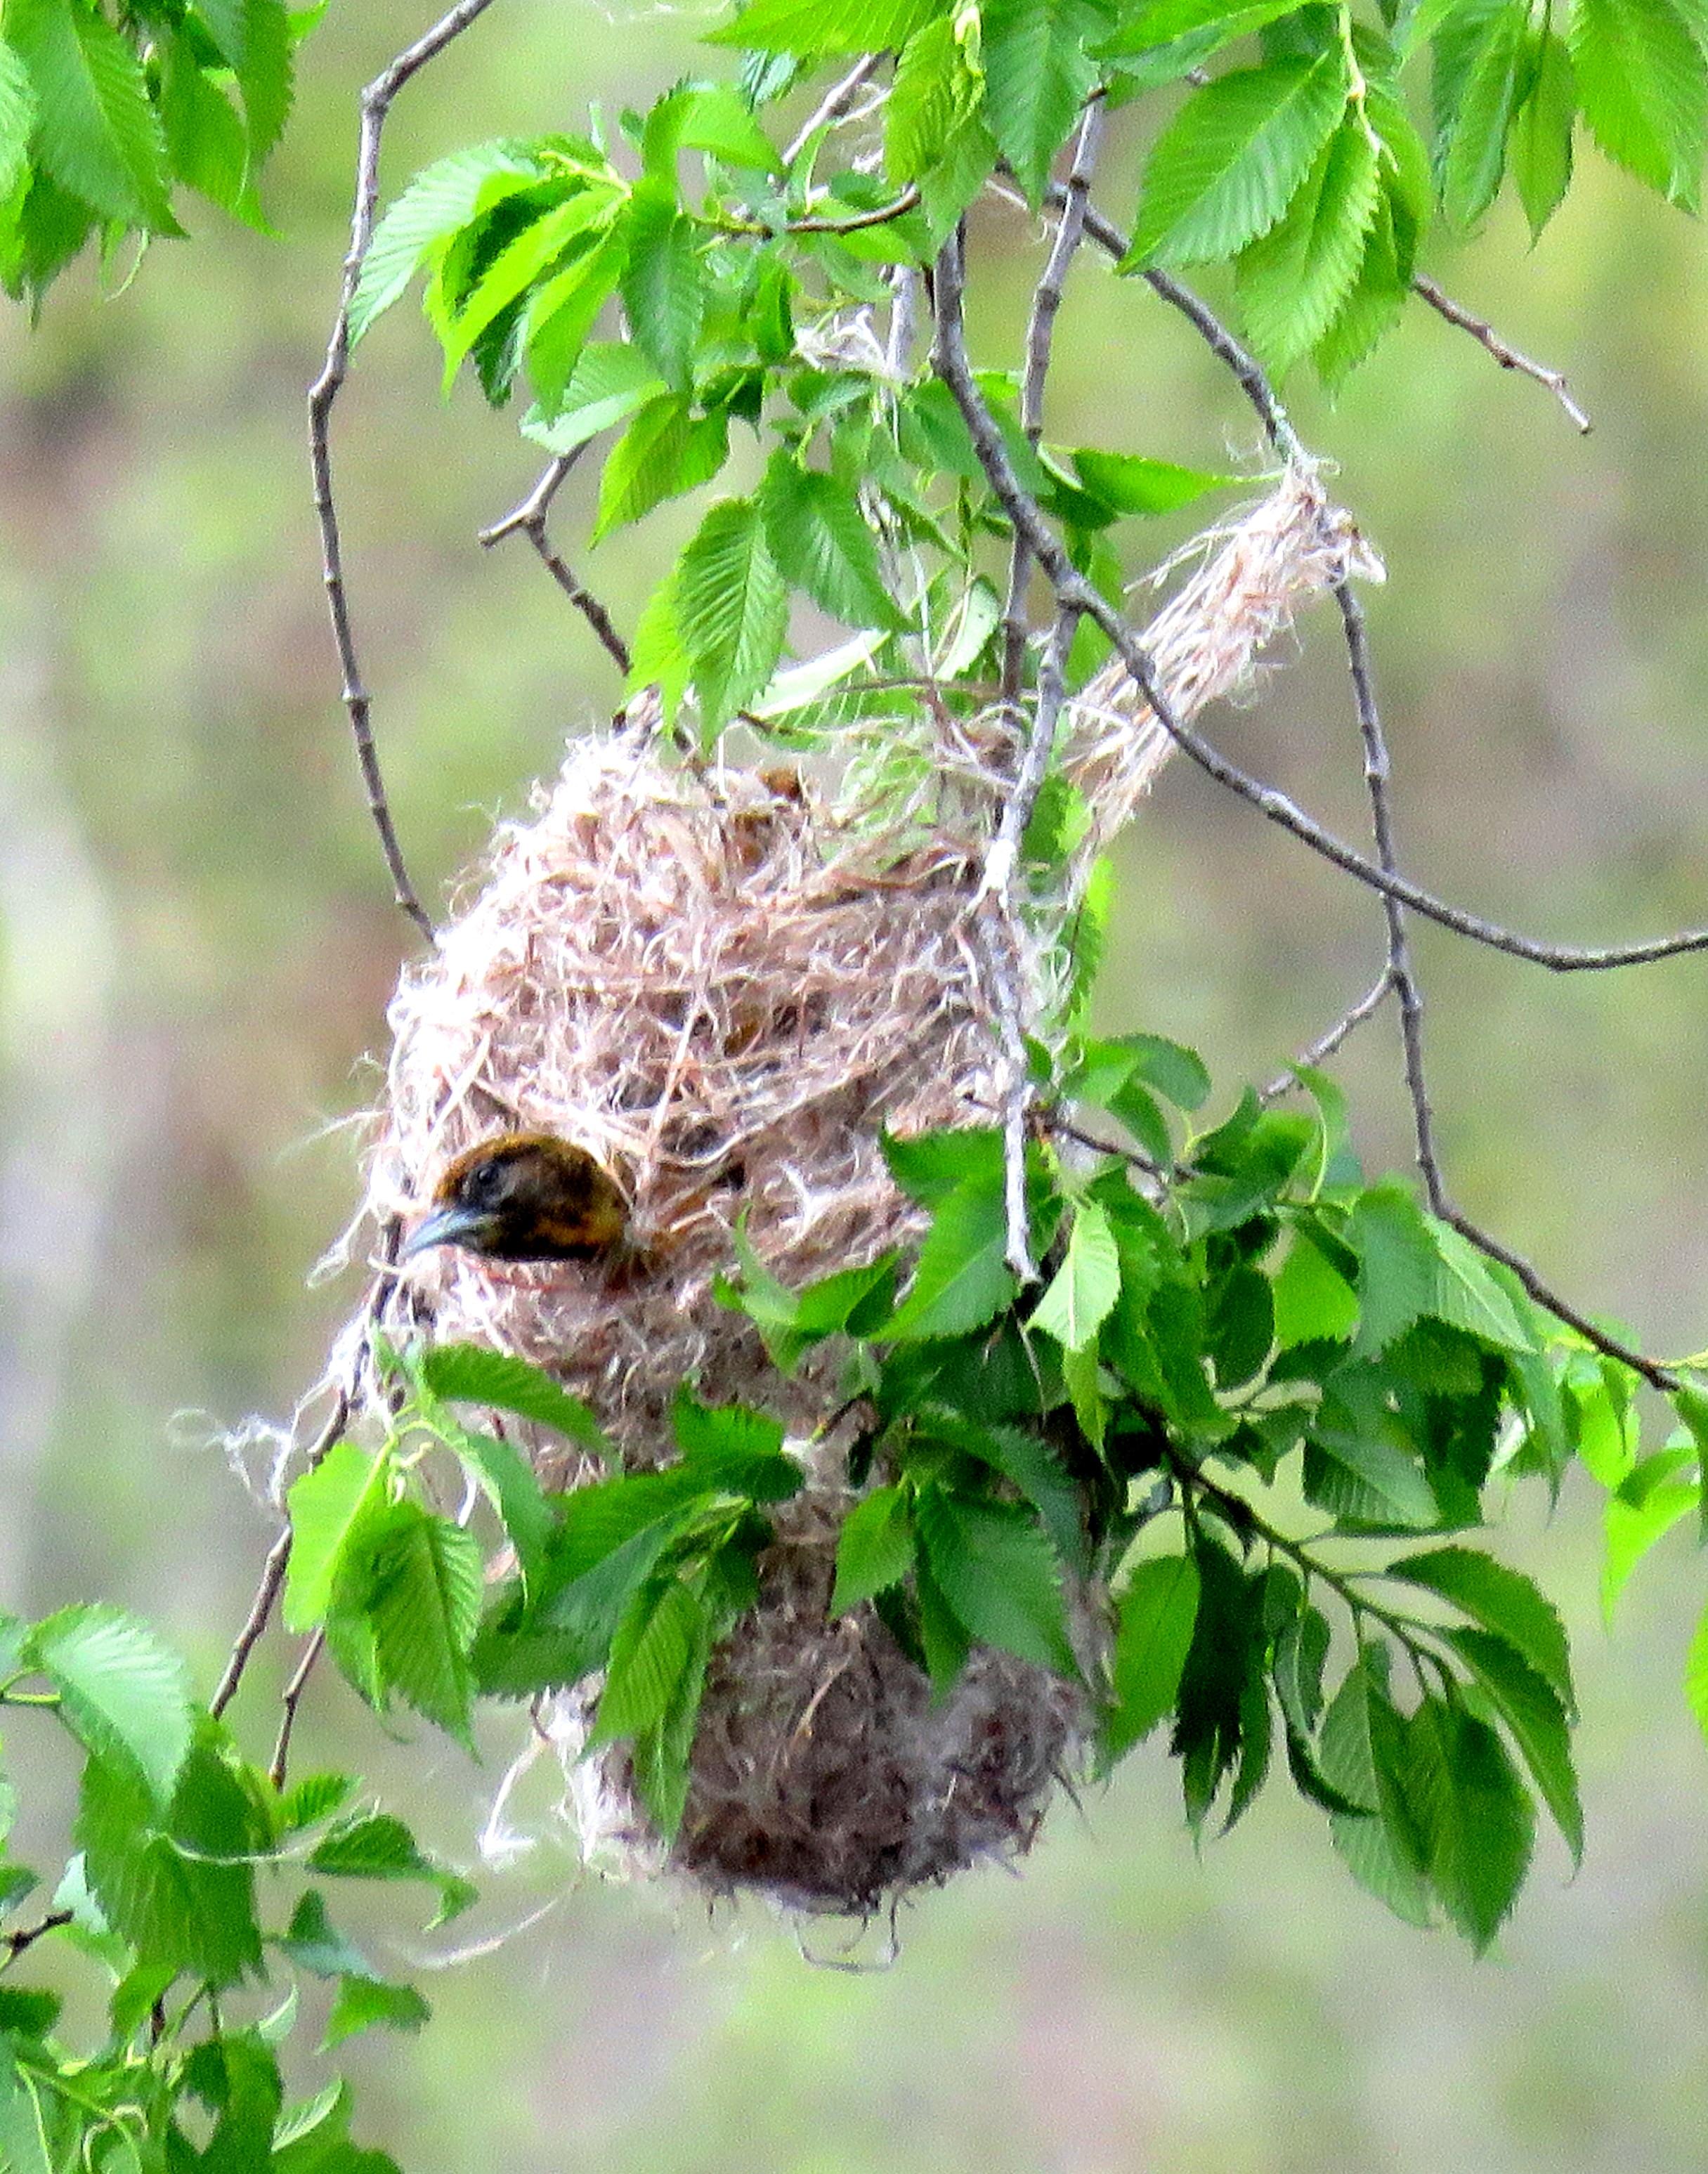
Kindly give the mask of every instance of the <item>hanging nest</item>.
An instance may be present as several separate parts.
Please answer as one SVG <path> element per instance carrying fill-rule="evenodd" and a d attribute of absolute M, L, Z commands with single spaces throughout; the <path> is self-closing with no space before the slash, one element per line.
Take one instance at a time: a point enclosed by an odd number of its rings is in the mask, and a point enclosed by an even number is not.
<path fill-rule="evenodd" d="M 712 1658 L 680 1831 L 667 1852 L 650 1833 L 618 1746 L 576 1766 L 569 1792 L 588 1852 L 681 1874 L 716 1895 L 755 1888 L 802 1908 L 866 1913 L 886 1897 L 1030 1844 L 1056 1778 L 1078 1766 L 1089 1717 L 1084 1693 L 1040 1668 L 981 1648 L 942 1702 L 867 1606 L 834 1623 L 828 1611 L 838 1532 L 850 1499 L 835 1436 L 819 1437 L 835 1391 L 822 1366 L 779 1377 L 749 1321 L 718 1303 L 714 1280 L 732 1264 L 737 1224 L 771 1274 L 796 1286 L 917 1237 L 922 1217 L 890 1182 L 878 1136 L 992 1120 L 999 1069 L 974 916 L 983 856 L 1008 762 L 943 749 L 939 766 L 964 772 L 959 815 L 927 829 L 876 824 L 870 808 L 828 803 L 792 773 L 668 764 L 632 720 L 617 734 L 578 742 L 527 820 L 500 828 L 481 884 L 426 962 L 405 972 L 389 1014 L 395 1038 L 365 1204 L 377 1228 L 418 1214 L 450 1160 L 496 1132 L 550 1132 L 587 1149 L 621 1186 L 631 1209 L 630 1257 L 612 1263 L 500 1264 L 444 1247 L 412 1259 L 378 1324 L 393 1334 L 475 1341 L 538 1363 L 591 1404 L 631 1470 L 670 1457 L 669 1400 L 684 1378 L 708 1401 L 753 1400 L 784 1419 L 809 1473 L 800 1495 L 776 1509 L 758 1602 Z M 1311 472 L 1292 468 L 1263 504 L 1225 533 L 1146 634 L 1162 682 L 1184 716 L 1240 684 L 1303 600 L 1349 571 L 1380 571 Z M 1064 717 L 1060 760 L 1089 802 L 1093 820 L 1059 904 L 1066 915 L 1080 871 L 1129 816 L 1172 745 L 1116 662 L 1087 686 Z M 549 1483 L 572 1486 L 592 1474 L 544 1438 L 530 1445 Z M 1073 1596 L 1083 1658 L 1096 1667 L 1101 1609 L 1091 1593 Z M 561 1700 L 554 1732 L 577 1751 L 590 1701 Z M 1047 998 L 1038 990 L 1030 1025 L 1048 1031 Z"/>

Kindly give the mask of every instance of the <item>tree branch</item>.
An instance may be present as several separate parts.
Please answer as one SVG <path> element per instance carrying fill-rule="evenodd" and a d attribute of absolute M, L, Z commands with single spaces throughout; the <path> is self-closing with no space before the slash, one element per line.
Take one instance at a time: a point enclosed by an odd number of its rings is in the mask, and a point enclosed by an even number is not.
<path fill-rule="evenodd" d="M 785 166 L 792 167 L 819 130 L 833 125 L 845 116 L 861 90 L 878 68 L 884 55 L 874 51 L 862 57 L 838 83 L 833 86 L 797 132 L 783 154 Z"/>
<path fill-rule="evenodd" d="M 1336 1022 L 1301 1052 L 1288 1071 L 1277 1075 L 1260 1093 L 1259 1100 L 1267 1104 L 1298 1085 L 1298 1071 L 1319 1065 L 1343 1046 L 1353 1032 L 1379 1009 L 1393 987 L 1391 966 L 1386 965 L 1374 983 Z"/>
<path fill-rule="evenodd" d="M 551 462 L 526 499 L 498 522 L 478 533 L 478 541 L 487 549 L 512 533 L 522 533 L 569 601 L 581 614 L 625 678 L 630 668 L 630 652 L 603 604 L 579 580 L 549 538 L 548 525 L 551 506 L 562 483 L 587 448 L 585 444 Z"/>
<path fill-rule="evenodd" d="M 1104 102 L 1096 98 L 1087 105 L 1080 122 L 1068 177 L 1061 192 L 1061 208 L 1053 242 L 1033 300 L 1026 338 L 1026 360 L 1020 395 L 1020 425 L 1029 443 L 1035 448 L 1042 435 L 1045 392 L 1052 354 L 1054 331 L 1070 267 L 1083 240 L 1090 183 L 1101 141 Z M 1018 703 L 1024 686 L 1025 648 L 1030 634 L 1024 598 L 1032 569 L 1032 557 L 1024 537 L 1015 532 L 1003 622 L 1003 700 L 1011 706 Z"/>
<path fill-rule="evenodd" d="M 333 487 L 330 446 L 330 413 L 349 367 L 349 312 L 375 227 L 381 134 L 392 103 L 408 82 L 486 10 L 492 0 L 461 0 L 366 87 L 360 97 L 361 123 L 349 250 L 344 263 L 340 297 L 325 363 L 308 396 L 309 435 L 314 501 L 321 537 L 323 579 L 343 679 L 343 696 L 368 803 L 397 904 L 430 944 L 435 933 L 409 876 L 395 829 L 371 728 L 371 699 L 363 680 L 353 630 Z"/>
<path fill-rule="evenodd" d="M 1629 945 L 1583 949 L 1542 943 L 1449 904 L 1403 876 L 1386 872 L 1311 819 L 1286 795 L 1247 775 L 1181 719 L 1157 680 L 1152 662 L 1122 616 L 1074 567 L 1034 500 L 1018 480 L 999 430 L 972 375 L 965 345 L 961 275 L 956 251 L 949 245 L 938 258 L 938 335 L 933 354 L 934 364 L 960 410 L 985 474 L 1013 527 L 1024 537 L 1063 605 L 1071 605 L 1101 627 L 1163 729 L 1205 773 L 1345 873 L 1467 938 L 1557 971 L 1597 971 L 1649 963 L 1708 949 L 1708 930 L 1696 930 Z"/>
<path fill-rule="evenodd" d="M 1448 296 L 1435 281 L 1420 273 L 1411 281 L 1413 291 L 1448 322 L 1470 334 L 1503 369 L 1524 375 L 1550 390 L 1570 420 L 1581 434 L 1588 435 L 1592 428 L 1592 419 L 1571 397 L 1564 372 L 1534 361 L 1506 342 L 1489 323 Z"/>

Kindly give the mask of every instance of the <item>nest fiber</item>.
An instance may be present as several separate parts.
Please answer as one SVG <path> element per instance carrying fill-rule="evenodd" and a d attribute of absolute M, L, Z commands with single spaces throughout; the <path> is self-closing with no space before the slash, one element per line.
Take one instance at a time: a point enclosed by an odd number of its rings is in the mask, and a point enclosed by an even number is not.
<path fill-rule="evenodd" d="M 919 1216 L 890 1183 L 878 1138 L 992 1117 L 998 1068 L 976 924 L 983 854 L 1013 749 L 960 795 L 955 826 L 886 830 L 868 810 L 821 800 L 793 774 L 668 763 L 635 727 L 576 744 L 527 819 L 500 828 L 482 881 L 425 963 L 406 972 L 390 1013 L 395 1040 L 371 1166 L 367 1209 L 379 1225 L 419 1211 L 448 1160 L 500 1131 L 550 1131 L 592 1151 L 626 1193 L 633 1244 L 621 1262 L 511 1266 L 445 1247 L 418 1256 L 387 1298 L 382 1328 L 480 1342 L 539 1363 L 592 1405 L 631 1469 L 668 1458 L 668 1403 L 685 1378 L 708 1400 L 750 1399 L 783 1417 L 809 1465 L 809 1484 L 777 1512 L 759 1603 L 713 1660 L 672 1870 L 718 1894 L 753 1887 L 807 1908 L 856 1911 L 1030 1841 L 1056 1777 L 1075 1766 L 1087 1718 L 1082 1694 L 1040 1669 L 981 1651 L 943 1703 L 867 1608 L 833 1624 L 828 1607 L 837 1533 L 849 1499 L 834 1437 L 818 1440 L 834 1387 L 809 1365 L 787 1381 L 771 1370 L 753 1325 L 717 1302 L 713 1283 L 733 1262 L 738 1227 L 774 1275 L 795 1286 L 915 1237 Z M 1359 564 L 1358 539 L 1307 471 L 1295 468 L 1248 518 L 1221 536 L 1147 635 L 1160 680 L 1185 716 L 1239 683 L 1303 598 Z M 1092 805 L 1091 855 L 1125 822 L 1171 744 L 1116 663 L 1092 683 L 1064 716 L 1060 759 Z M 619 1749 L 585 1760 L 571 1778 L 586 1844 L 658 1864 Z M 571 1485 L 586 1474 L 538 1443 L 547 1479 Z M 1095 1609 L 1078 1595 L 1089 1657 Z"/>

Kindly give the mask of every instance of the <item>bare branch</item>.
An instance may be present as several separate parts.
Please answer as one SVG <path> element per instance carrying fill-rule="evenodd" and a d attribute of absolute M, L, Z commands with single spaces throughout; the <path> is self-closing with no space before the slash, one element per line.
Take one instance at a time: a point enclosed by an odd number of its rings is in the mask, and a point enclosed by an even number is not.
<path fill-rule="evenodd" d="M 268 1775 L 275 1788 L 283 1789 L 287 1774 L 290 1744 L 299 1707 L 313 1671 L 325 1647 L 325 1631 L 317 1630 L 311 1637 L 292 1677 L 282 1695 L 282 1718 Z"/>
<path fill-rule="evenodd" d="M 18 1929 L 0 1939 L 0 1948 L 4 1953 L 0 1969 L 3 1969 L 45 1936 L 73 1922 L 73 1912 L 68 1908 L 51 1912 L 32 1926 Z"/>
<path fill-rule="evenodd" d="M 1067 277 L 1083 237 L 1091 179 L 1102 138 L 1103 101 L 1097 98 L 1088 104 L 1082 116 L 1052 246 L 1033 300 L 1026 339 L 1026 361 L 1020 396 L 1020 421 L 1029 443 L 1036 447 L 1042 435 L 1045 391 L 1052 354 L 1055 325 L 1065 290 Z M 1030 631 L 1024 599 L 1033 561 L 1024 538 L 1015 532 L 1003 623 L 1003 699 L 1010 706 L 1019 701 L 1024 683 L 1024 653 Z"/>
<path fill-rule="evenodd" d="M 511 533 L 522 533 L 570 603 L 581 613 L 625 678 L 630 669 L 630 652 L 603 604 L 581 581 L 549 539 L 548 526 L 551 506 L 563 481 L 586 449 L 586 445 L 558 457 L 548 466 L 527 498 L 499 522 L 479 533 L 478 541 L 488 549 Z"/>
<path fill-rule="evenodd" d="M 1413 291 L 1448 322 L 1470 334 L 1503 369 L 1524 375 L 1550 390 L 1571 423 L 1581 434 L 1588 435 L 1592 429 L 1592 419 L 1570 395 L 1565 373 L 1530 359 L 1505 341 L 1489 323 L 1448 296 L 1435 281 L 1419 273 L 1411 281 Z"/>
<path fill-rule="evenodd" d="M 1318 1066 L 1339 1050 L 1354 1031 L 1379 1009 L 1393 987 L 1391 967 L 1386 965 L 1374 983 L 1335 1023 L 1300 1052 L 1289 1070 L 1276 1076 L 1261 1091 L 1259 1100 L 1264 1102 L 1273 1102 L 1300 1084 L 1297 1075 L 1300 1070 Z"/>
<path fill-rule="evenodd" d="M 1649 963 L 1708 949 L 1708 930 L 1694 930 L 1633 944 L 1587 949 L 1541 943 L 1452 906 L 1406 878 L 1384 871 L 1308 816 L 1288 796 L 1245 773 L 1178 717 L 1156 678 L 1151 660 L 1117 610 L 1075 569 L 1037 506 L 1019 481 L 996 424 L 973 377 L 965 351 L 959 262 L 951 245 L 938 258 L 938 330 L 934 364 L 960 409 L 981 466 L 1011 524 L 1025 539 L 1063 605 L 1072 605 L 1101 627 L 1163 729 L 1201 769 L 1271 821 L 1357 880 L 1462 936 L 1555 971 L 1599 971 Z"/>
<path fill-rule="evenodd" d="M 827 94 L 801 127 L 783 154 L 785 166 L 792 166 L 814 136 L 822 128 L 831 126 L 846 116 L 860 92 L 876 71 L 883 57 L 881 51 L 864 56 Z"/>
<path fill-rule="evenodd" d="M 484 12 L 492 0 L 461 0 L 366 87 L 360 98 L 361 124 L 349 251 L 345 259 L 340 298 L 324 365 L 308 396 L 311 464 L 329 613 L 343 677 L 343 692 L 370 813 L 398 905 L 430 943 L 435 932 L 409 877 L 394 827 L 371 727 L 371 699 L 363 681 L 353 631 L 332 473 L 329 426 L 332 406 L 349 371 L 350 309 L 373 233 L 378 193 L 378 167 L 382 132 L 392 102 L 410 79 Z"/>

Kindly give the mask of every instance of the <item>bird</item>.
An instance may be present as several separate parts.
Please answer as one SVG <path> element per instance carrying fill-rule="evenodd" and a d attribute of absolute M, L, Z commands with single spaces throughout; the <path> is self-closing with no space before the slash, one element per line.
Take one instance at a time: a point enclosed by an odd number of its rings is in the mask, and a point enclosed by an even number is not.
<path fill-rule="evenodd" d="M 502 1261 L 597 1261 L 616 1255 L 624 1248 L 628 1228 L 628 1204 L 615 1182 L 587 1150 L 549 1133 L 507 1133 L 482 1142 L 451 1161 L 435 1187 L 430 1209 L 403 1246 L 401 1259 L 439 1245 L 455 1245 L 484 1258 Z"/>

